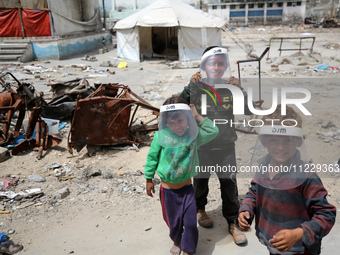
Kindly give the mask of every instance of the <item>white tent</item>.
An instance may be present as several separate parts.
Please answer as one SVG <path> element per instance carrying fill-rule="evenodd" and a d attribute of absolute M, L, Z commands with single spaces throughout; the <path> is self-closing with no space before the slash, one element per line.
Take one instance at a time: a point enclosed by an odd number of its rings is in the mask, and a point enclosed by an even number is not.
<path fill-rule="evenodd" d="M 148 57 L 171 57 L 184 61 L 199 60 L 206 47 L 214 45 L 221 46 L 221 29 L 224 24 L 223 20 L 193 7 L 178 0 L 158 0 L 140 11 L 128 17 L 117 22 L 114 28 L 117 30 L 117 57 L 138 61 Z"/>

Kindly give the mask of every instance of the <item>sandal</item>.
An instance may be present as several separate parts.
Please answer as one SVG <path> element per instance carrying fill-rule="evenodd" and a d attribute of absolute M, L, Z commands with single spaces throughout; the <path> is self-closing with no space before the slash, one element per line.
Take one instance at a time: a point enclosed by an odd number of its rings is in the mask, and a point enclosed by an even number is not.
<path fill-rule="evenodd" d="M 198 224 L 202 227 L 206 228 L 210 228 L 213 227 L 213 220 L 209 217 L 205 211 L 206 210 L 199 209 L 197 215 L 198 220 Z"/>
<path fill-rule="evenodd" d="M 15 245 L 12 240 L 8 240 L 3 242 L 0 244 L 0 253 L 5 254 L 14 254 L 22 250 L 23 249 L 23 245 L 18 245 L 20 244 Z"/>

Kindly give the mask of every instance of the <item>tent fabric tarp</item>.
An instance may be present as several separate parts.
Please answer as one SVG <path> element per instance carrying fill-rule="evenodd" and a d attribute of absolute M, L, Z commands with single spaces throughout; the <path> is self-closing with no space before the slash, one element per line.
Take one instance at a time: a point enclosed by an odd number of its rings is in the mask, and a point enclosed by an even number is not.
<path fill-rule="evenodd" d="M 167 29 L 164 33 L 170 33 L 171 28 L 176 28 L 178 49 L 178 57 L 180 61 L 185 61 L 198 60 L 206 47 L 213 45 L 221 45 L 221 29 L 224 24 L 224 20 L 206 13 L 178 0 L 158 0 L 140 11 L 128 17 L 117 22 L 114 28 L 117 30 L 117 56 L 123 58 L 136 61 L 140 61 L 140 55 L 146 52 L 154 52 L 153 46 L 155 38 L 154 39 L 156 28 L 162 27 Z M 164 38 L 159 38 L 162 34 L 158 34 L 158 38 L 164 40 Z"/>
<path fill-rule="evenodd" d="M 61 1 L 50 1 L 49 3 L 52 16 L 53 20 L 53 34 L 57 36 L 71 35 L 80 34 L 88 32 L 97 32 L 101 30 L 102 26 L 101 18 L 99 8 L 99 2 L 91 0 L 63 0 Z"/>
<path fill-rule="evenodd" d="M 49 13 L 48 11 L 38 11 L 32 10 L 22 9 L 22 20 L 23 20 L 25 36 L 30 37 L 47 36 L 51 36 L 50 22 Z M 18 9 L 12 9 L 8 10 L 0 11 L 0 24 L 2 24 L 0 28 L 0 37 L 23 37 L 22 33 L 19 15 Z"/>
<path fill-rule="evenodd" d="M 19 9 L 22 13 L 23 25 L 26 37 L 51 36 L 60 36 L 80 34 L 87 32 L 97 32 L 101 30 L 102 26 L 98 1 L 88 0 L 69 0 L 49 1 L 48 5 L 46 0 L 22 0 L 20 1 L 22 8 L 19 8 L 18 1 L 10 0 L 6 1 L 0 0 L 0 8 L 10 8 L 7 10 L 0 10 L 0 37 L 22 37 L 22 31 L 20 22 Z M 33 8 L 45 8 L 48 6 L 48 9 L 38 10 Z"/>

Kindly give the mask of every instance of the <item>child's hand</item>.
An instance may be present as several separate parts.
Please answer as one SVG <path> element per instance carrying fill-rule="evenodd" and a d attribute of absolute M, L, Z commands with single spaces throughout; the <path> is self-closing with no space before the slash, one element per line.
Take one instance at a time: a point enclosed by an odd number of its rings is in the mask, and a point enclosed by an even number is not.
<path fill-rule="evenodd" d="M 229 78 L 228 84 L 231 84 L 236 86 L 240 88 L 240 84 L 238 79 L 236 77 L 232 76 Z"/>
<path fill-rule="evenodd" d="M 297 242 L 302 240 L 303 233 L 303 229 L 301 228 L 297 228 L 295 229 L 284 229 L 277 232 L 275 236 L 271 239 L 269 241 L 275 248 L 281 252 L 284 252 L 290 249 Z"/>
<path fill-rule="evenodd" d="M 147 179 L 146 184 L 146 191 L 148 196 L 153 197 L 153 193 L 155 193 L 153 181 L 152 183 L 152 179 Z"/>
<path fill-rule="evenodd" d="M 191 110 L 194 117 L 195 117 L 196 121 L 200 122 L 204 120 L 204 118 L 198 113 L 196 108 L 194 104 L 190 104 L 189 106 Z"/>
<path fill-rule="evenodd" d="M 201 81 L 201 75 L 199 70 L 198 72 L 197 72 L 192 76 L 190 80 L 194 83 L 196 84 Z"/>
<path fill-rule="evenodd" d="M 250 213 L 248 211 L 244 211 L 240 213 L 239 214 L 238 219 L 238 223 L 241 230 L 244 231 L 249 231 L 250 227 L 250 223 L 249 225 L 248 220 L 250 220 Z"/>

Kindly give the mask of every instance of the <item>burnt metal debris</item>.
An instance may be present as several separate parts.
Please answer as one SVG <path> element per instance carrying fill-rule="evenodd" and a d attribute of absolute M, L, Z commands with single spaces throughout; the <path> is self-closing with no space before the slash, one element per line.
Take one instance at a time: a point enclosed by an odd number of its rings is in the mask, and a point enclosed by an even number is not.
<path fill-rule="evenodd" d="M 96 91 L 84 99 L 77 99 L 71 127 L 68 139 L 68 145 L 69 151 L 72 155 L 74 148 L 79 152 L 86 145 L 90 156 L 94 154 L 94 148 L 97 146 L 110 145 L 108 146 L 123 144 L 146 144 L 140 137 L 144 134 L 158 129 L 157 119 L 159 115 L 159 108 L 153 106 L 141 98 L 136 94 L 127 86 L 116 83 L 111 83 L 107 84 L 95 84 Z M 145 123 L 136 124 L 136 113 L 139 108 L 143 108 L 151 111 L 154 117 Z"/>
<path fill-rule="evenodd" d="M 37 159 L 41 159 L 42 157 L 43 150 L 46 150 L 57 145 L 61 142 L 61 138 L 53 135 L 48 135 L 48 127 L 45 121 L 41 117 L 41 106 L 37 106 L 32 109 L 25 134 L 26 139 L 19 143 L 14 147 L 12 151 L 12 155 L 17 155 L 22 152 L 29 150 L 34 150 L 38 151 Z M 34 131 L 35 126 L 36 136 L 35 138 L 31 138 Z"/>
<path fill-rule="evenodd" d="M 20 134 L 20 130 L 25 116 L 26 110 L 31 110 L 30 116 L 25 134 L 26 139 L 16 145 L 12 151 L 12 155 L 16 155 L 24 151 L 31 150 L 31 149 L 38 150 L 38 154 L 37 158 L 41 159 L 42 155 L 42 151 L 59 144 L 62 140 L 55 136 L 49 135 L 47 125 L 41 118 L 41 110 L 43 105 L 46 105 L 41 92 L 39 97 L 35 93 L 35 89 L 32 84 L 22 83 L 11 73 L 8 72 L 0 75 L 0 84 L 3 88 L 3 90 L 0 94 L 0 124 L 2 124 L 2 131 L 0 128 L 0 145 L 6 145 L 12 142 Z M 10 130 L 12 119 L 16 112 L 20 112 L 15 125 L 14 131 Z M 36 130 L 36 138 L 30 138 L 33 134 L 35 126 Z M 10 79 L 6 80 L 3 78 L 8 75 Z"/>
<path fill-rule="evenodd" d="M 21 152 L 34 149 L 38 151 L 38 159 L 42 158 L 42 151 L 60 144 L 61 138 L 48 134 L 48 126 L 42 117 L 54 119 L 73 119 L 68 137 L 68 147 L 71 154 L 75 148 L 78 152 L 86 145 L 89 155 L 93 155 L 95 147 L 106 145 L 132 144 L 137 145 L 149 143 L 145 140 L 145 134 L 158 129 L 159 108 L 153 106 L 133 92 L 129 87 L 118 83 L 96 84 L 94 88 L 90 86 L 87 80 L 79 79 L 66 82 L 54 82 L 48 84 L 53 92 L 54 97 L 48 104 L 43 98 L 43 94 L 37 95 L 33 85 L 26 83 L 22 83 L 10 73 L 0 74 L 0 84 L 4 88 L 0 95 L 0 128 L 0 146 L 10 144 L 20 133 L 26 111 L 30 110 L 30 116 L 25 133 L 26 139 L 17 144 L 12 151 L 12 155 L 17 155 Z M 138 122 L 137 110 L 141 108 L 149 110 L 153 115 L 150 119 Z M 11 122 L 15 112 L 19 112 L 14 131 L 10 131 Z M 11 81 L 2 78 L 7 75 L 11 77 Z M 35 129 L 37 137 L 31 137 Z"/>
<path fill-rule="evenodd" d="M 53 94 L 53 98 L 48 104 L 43 106 L 42 111 L 42 117 L 47 118 L 60 120 L 65 119 L 70 119 L 74 110 L 77 98 L 85 98 L 94 92 L 96 90 L 90 86 L 89 82 L 85 79 L 76 79 L 71 81 L 61 82 L 49 82 L 46 86 L 50 86 Z"/>
<path fill-rule="evenodd" d="M 0 124 L 2 124 L 2 129 L 0 129 L 0 145 L 6 145 L 19 135 L 19 132 L 22 125 L 25 114 L 26 108 L 31 108 L 39 99 L 34 95 L 35 89 L 31 84 L 19 82 L 14 75 L 13 76 L 9 71 L 0 75 L 0 87 L 2 87 L 2 91 L 0 93 Z M 19 112 L 18 118 L 15 126 L 14 131 L 10 131 L 11 122 L 13 117 L 16 112 Z M 8 76 L 11 81 L 9 82 L 5 80 L 4 76 Z"/>
<path fill-rule="evenodd" d="M 323 19 L 322 23 L 322 27 L 325 28 L 338 28 L 340 27 L 340 23 L 339 20 L 337 20 L 333 18 L 326 18 L 328 19 Z"/>

